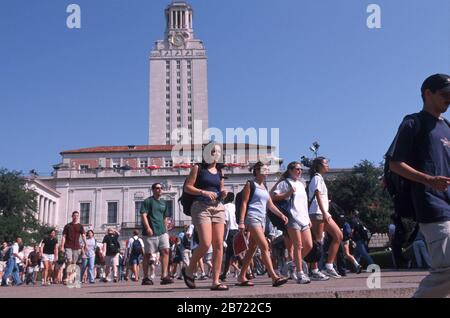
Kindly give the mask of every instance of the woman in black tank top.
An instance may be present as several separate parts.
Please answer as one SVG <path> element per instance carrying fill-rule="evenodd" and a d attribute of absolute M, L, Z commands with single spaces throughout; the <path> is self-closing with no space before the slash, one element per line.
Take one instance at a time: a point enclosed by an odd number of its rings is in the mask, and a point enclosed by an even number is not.
<path fill-rule="evenodd" d="M 222 149 L 220 145 L 213 143 L 209 143 L 203 147 L 203 160 L 202 164 L 193 167 L 190 174 L 187 179 L 184 190 L 189 194 L 197 196 L 192 206 L 191 211 L 192 221 L 198 233 L 199 241 L 199 245 L 194 251 L 187 268 L 183 268 L 182 272 L 186 285 L 191 289 L 195 288 L 195 282 L 193 278 L 197 263 L 205 254 L 212 243 L 213 249 L 213 256 L 212 261 L 213 265 L 211 290 L 228 290 L 227 286 L 220 283 L 219 277 L 221 268 L 223 253 L 223 242 L 225 222 L 225 210 L 221 201 L 228 194 L 224 187 L 224 182 L 221 167 Z"/>

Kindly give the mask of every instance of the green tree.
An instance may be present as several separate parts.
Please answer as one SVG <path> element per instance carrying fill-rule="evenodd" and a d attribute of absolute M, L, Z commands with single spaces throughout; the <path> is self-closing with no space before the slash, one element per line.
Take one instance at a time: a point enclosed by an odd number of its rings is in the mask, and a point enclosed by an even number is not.
<path fill-rule="evenodd" d="M 364 160 L 354 166 L 352 172 L 345 173 L 332 180 L 329 181 L 329 187 L 332 200 L 343 208 L 348 217 L 352 211 L 357 210 L 360 212 L 360 218 L 372 233 L 386 233 L 390 222 L 390 216 L 393 212 L 393 205 L 388 193 L 383 189 L 380 177 L 383 172 L 383 166 L 377 166 L 368 160 Z"/>
<path fill-rule="evenodd" d="M 13 240 L 18 236 L 22 237 L 25 244 L 29 244 L 33 242 L 39 242 L 50 227 L 40 224 L 35 215 L 37 207 L 36 198 L 37 194 L 33 191 L 25 188 L 26 181 L 20 172 L 7 170 L 2 168 L 0 171 L 0 239 L 9 241 Z"/>

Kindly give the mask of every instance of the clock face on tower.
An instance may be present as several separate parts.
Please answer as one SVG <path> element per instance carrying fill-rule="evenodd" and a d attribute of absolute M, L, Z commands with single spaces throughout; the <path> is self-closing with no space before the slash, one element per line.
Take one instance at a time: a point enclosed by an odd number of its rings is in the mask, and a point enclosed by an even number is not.
<path fill-rule="evenodd" d="M 169 40 L 173 45 L 178 47 L 183 46 L 185 41 L 184 36 L 180 33 L 176 33 L 171 36 Z"/>

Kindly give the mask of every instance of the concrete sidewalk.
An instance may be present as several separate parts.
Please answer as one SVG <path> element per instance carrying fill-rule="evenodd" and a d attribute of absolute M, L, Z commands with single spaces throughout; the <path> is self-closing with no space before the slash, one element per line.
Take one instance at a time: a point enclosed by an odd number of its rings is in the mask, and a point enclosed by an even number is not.
<path fill-rule="evenodd" d="M 422 279 L 427 275 L 427 271 L 381 271 L 380 288 L 368 288 L 369 273 L 355 274 L 350 274 L 346 277 L 338 279 L 331 279 L 325 282 L 312 282 L 307 285 L 299 285 L 291 280 L 283 286 L 275 288 L 271 286 L 271 281 L 266 275 L 255 278 L 255 287 L 241 287 L 233 286 L 237 281 L 233 278 L 226 280 L 230 291 L 209 291 L 211 280 L 201 281 L 196 281 L 197 288 L 193 290 L 188 289 L 182 280 L 175 280 L 175 284 L 160 286 L 158 277 L 153 286 L 141 286 L 140 282 L 98 283 L 93 285 L 82 284 L 81 288 L 70 288 L 61 285 L 43 287 L 39 284 L 35 286 L 0 287 L 0 298 L 208 298 L 212 297 L 227 298 L 337 298 L 404 297 L 411 297 Z M 372 279 L 370 284 L 375 285 Z"/>

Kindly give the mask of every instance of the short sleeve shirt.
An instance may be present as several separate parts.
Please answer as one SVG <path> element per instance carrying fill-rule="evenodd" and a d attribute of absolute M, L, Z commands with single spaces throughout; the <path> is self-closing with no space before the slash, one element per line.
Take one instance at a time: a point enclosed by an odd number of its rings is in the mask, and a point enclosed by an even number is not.
<path fill-rule="evenodd" d="M 309 214 L 323 214 L 318 204 L 317 199 L 314 195 L 317 189 L 319 191 L 323 206 L 326 212 L 328 212 L 329 208 L 328 191 L 325 182 L 323 178 L 320 174 L 316 174 L 311 180 L 309 187 L 309 201 L 314 197 L 311 203 L 309 210 Z"/>
<path fill-rule="evenodd" d="M 443 176 L 450 177 L 450 128 L 448 124 L 445 120 L 436 118 L 427 112 L 423 111 L 417 114 L 406 116 L 400 126 L 397 134 L 386 156 L 393 161 L 400 162 L 404 162 L 421 172 L 433 176 Z M 429 223 L 450 221 L 450 187 L 444 192 L 434 191 L 431 187 L 412 182 L 411 196 L 416 215 L 416 218 L 419 223 Z M 417 116 L 415 120 L 413 116 Z"/>
<path fill-rule="evenodd" d="M 64 249 L 65 248 L 72 249 L 81 249 L 80 242 L 79 242 L 81 234 L 86 234 L 82 225 L 78 223 L 77 224 L 69 223 L 64 227 L 63 234 L 64 235 L 66 236 Z"/>
<path fill-rule="evenodd" d="M 300 180 L 295 181 L 289 178 L 287 181 L 283 181 L 278 184 L 274 192 L 279 195 L 288 192 L 290 189 L 290 185 L 286 182 L 289 182 L 295 189 L 293 196 L 293 203 L 291 207 L 291 213 L 294 218 L 303 226 L 308 225 L 310 221 L 308 213 L 308 200 L 304 185 Z"/>
<path fill-rule="evenodd" d="M 142 205 L 140 211 L 141 215 L 143 214 L 147 214 L 147 219 L 151 229 L 152 229 L 154 236 L 159 236 L 167 232 L 164 222 L 165 218 L 169 217 L 169 213 L 167 204 L 161 199 L 157 200 L 152 197 L 145 199 Z M 144 227 L 142 232 L 143 236 L 147 236 L 147 233 Z"/>

